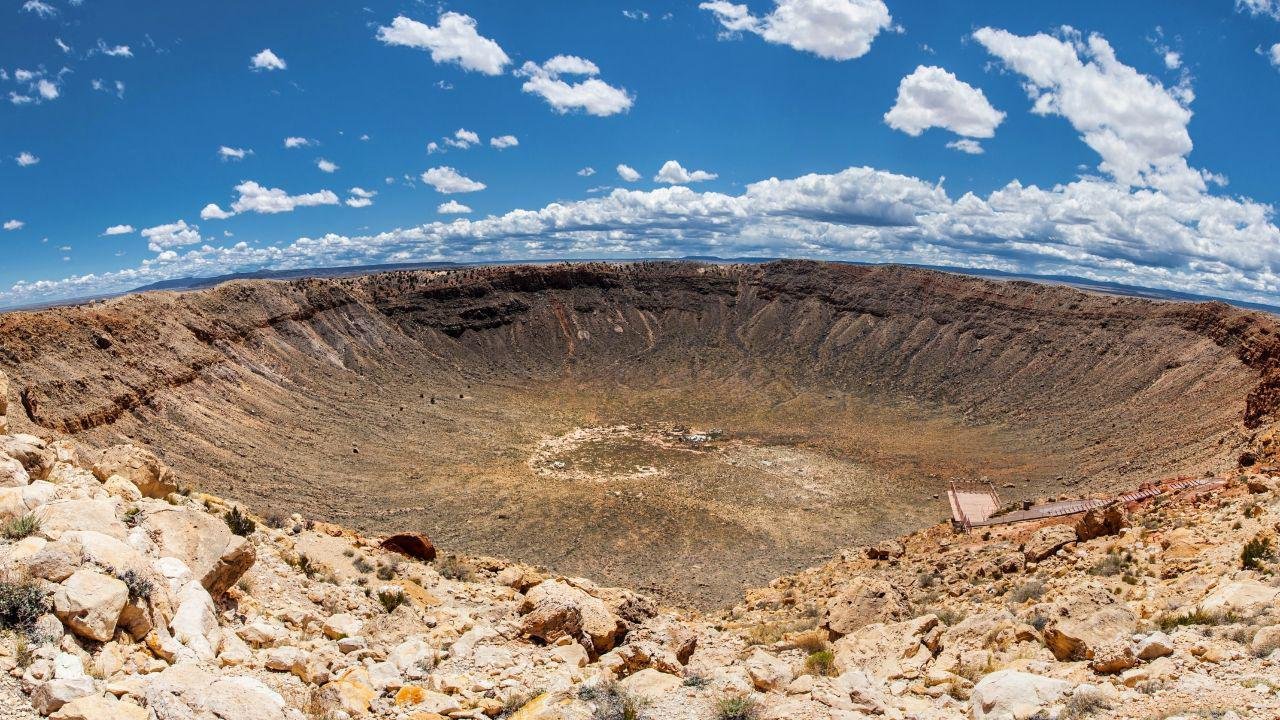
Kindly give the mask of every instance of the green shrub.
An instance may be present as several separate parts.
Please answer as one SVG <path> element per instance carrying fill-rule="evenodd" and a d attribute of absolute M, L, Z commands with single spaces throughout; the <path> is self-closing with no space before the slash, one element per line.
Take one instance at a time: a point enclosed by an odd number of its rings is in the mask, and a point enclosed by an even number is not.
<path fill-rule="evenodd" d="M 1197 625 L 1208 626 L 1227 625 L 1238 621 L 1239 617 L 1231 612 L 1222 613 L 1206 612 L 1197 608 L 1183 613 L 1163 616 L 1157 621 L 1161 630 L 1167 632 L 1181 626 L 1193 626 Z"/>
<path fill-rule="evenodd" d="M 45 593 L 35 581 L 28 579 L 0 580 L 0 629 L 8 629 L 29 634 L 34 628 L 35 623 L 38 618 L 49 611 L 50 605 Z"/>
<path fill-rule="evenodd" d="M 133 569 L 128 569 L 121 573 L 116 573 L 116 577 L 126 585 L 129 591 L 129 596 L 131 600 L 149 600 L 154 589 L 153 583 L 148 579 Z"/>
<path fill-rule="evenodd" d="M 1041 598 L 1045 590 L 1043 583 L 1037 580 L 1031 580 L 1015 589 L 1010 596 L 1011 601 L 1017 603 L 1022 603 L 1027 601 Z"/>
<path fill-rule="evenodd" d="M 40 530 L 41 522 L 34 514 L 28 513 L 28 514 L 9 520 L 3 527 L 2 531 L 5 538 L 12 540 L 17 540 L 22 539 L 34 534 Z"/>
<path fill-rule="evenodd" d="M 578 693 L 580 699 L 594 704 L 593 720 L 639 720 L 643 708 L 648 705 L 648 700 L 641 696 L 629 693 L 613 680 L 580 687 Z"/>
<path fill-rule="evenodd" d="M 253 533 L 256 528 L 256 523 L 246 515 L 241 512 L 238 507 L 233 506 L 224 516 L 225 522 L 234 534 L 240 536 L 245 537 Z"/>
<path fill-rule="evenodd" d="M 355 558 L 352 563 L 354 568 L 359 572 L 365 574 L 373 571 L 374 567 L 364 556 L 360 556 Z"/>
<path fill-rule="evenodd" d="M 475 570 L 472 566 L 456 556 L 447 556 L 436 561 L 436 570 L 444 578 L 465 582 L 471 582 L 475 580 Z"/>
<path fill-rule="evenodd" d="M 402 590 L 382 590 L 378 592 L 378 599 L 386 612 L 391 613 L 406 601 L 406 597 Z"/>
<path fill-rule="evenodd" d="M 760 706 L 757 700 L 748 694 L 741 694 L 722 698 L 716 702 L 716 720 L 756 720 L 760 715 Z"/>
<path fill-rule="evenodd" d="M 1103 710 L 1110 710 L 1112 706 L 1107 698 L 1095 690 L 1082 690 L 1072 694 L 1060 716 L 1061 720 L 1076 720 L 1089 717 Z"/>
<path fill-rule="evenodd" d="M 806 657 L 804 669 L 805 674 L 820 676 L 831 676 L 835 675 L 834 655 L 832 651 L 826 649 L 814 652 Z"/>
<path fill-rule="evenodd" d="M 1260 572 L 1268 572 L 1268 563 L 1275 559 L 1275 550 L 1270 537 L 1259 535 L 1246 542 L 1241 553 L 1242 568 L 1246 570 L 1254 570 Z"/>

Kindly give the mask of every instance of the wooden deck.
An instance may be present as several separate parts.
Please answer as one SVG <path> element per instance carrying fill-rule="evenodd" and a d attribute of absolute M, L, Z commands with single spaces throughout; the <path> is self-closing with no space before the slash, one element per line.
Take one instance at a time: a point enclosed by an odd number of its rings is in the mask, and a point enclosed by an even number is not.
<path fill-rule="evenodd" d="M 1069 500 L 1059 501 L 1037 505 L 1025 509 L 997 515 L 993 511 L 979 518 L 979 514 L 969 515 L 966 511 L 962 517 L 967 518 L 967 523 L 957 522 L 957 500 L 952 498 L 953 521 L 968 528 L 1016 523 L 1084 513 L 1092 509 L 1104 507 L 1113 503 L 1129 503 L 1174 492 L 1191 489 L 1208 489 L 1213 486 L 1225 485 L 1225 481 L 1219 477 L 1175 480 L 1149 486 L 1131 492 L 1108 498 Z M 961 511 L 966 508 L 961 504 Z"/>

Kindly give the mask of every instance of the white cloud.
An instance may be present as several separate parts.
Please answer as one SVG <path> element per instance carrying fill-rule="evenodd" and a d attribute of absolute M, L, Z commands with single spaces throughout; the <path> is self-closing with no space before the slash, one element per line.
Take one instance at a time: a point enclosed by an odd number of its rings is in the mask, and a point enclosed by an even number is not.
<path fill-rule="evenodd" d="M 634 182 L 640 179 L 640 173 L 630 166 L 623 164 L 616 165 L 616 171 L 620 178 L 627 182 Z"/>
<path fill-rule="evenodd" d="M 984 150 L 980 143 L 974 140 L 965 138 L 954 140 L 946 143 L 946 147 L 952 149 L 965 153 L 975 155 L 984 153 Z"/>
<path fill-rule="evenodd" d="M 317 168 L 323 172 L 328 173 L 333 173 L 340 168 L 339 166 L 332 162 L 324 158 L 318 158 L 316 161 Z"/>
<path fill-rule="evenodd" d="M 377 195 L 377 191 L 369 191 L 359 187 L 354 187 L 349 190 L 350 196 L 345 200 L 345 204 L 350 207 L 357 208 L 367 207 L 373 205 L 373 198 Z"/>
<path fill-rule="evenodd" d="M 435 154 L 440 152 L 444 152 L 436 141 L 432 141 L 427 144 L 426 148 L 427 154 Z"/>
<path fill-rule="evenodd" d="M 513 135 L 504 135 L 490 138 L 490 145 L 495 148 L 501 150 L 518 146 L 519 142 L 517 137 Z"/>
<path fill-rule="evenodd" d="M 56 8 L 51 5 L 40 0 L 26 0 L 20 8 L 24 11 L 33 13 L 38 16 L 46 19 L 55 16 L 58 12 Z"/>
<path fill-rule="evenodd" d="M 117 98 L 122 99 L 125 91 L 125 82 L 118 80 L 114 81 L 113 85 L 109 85 L 101 79 L 94 78 L 91 82 L 92 90 L 114 94 Z"/>
<path fill-rule="evenodd" d="M 253 149 L 233 148 L 225 145 L 219 147 L 218 153 L 221 159 L 226 160 L 242 160 L 249 155 L 253 155 Z"/>
<path fill-rule="evenodd" d="M 1180 68 L 1182 63 L 1180 53 L 1172 50 L 1165 50 L 1162 56 L 1163 61 L 1167 69 L 1171 69 L 1171 70 Z"/>
<path fill-rule="evenodd" d="M 879 32 L 892 28 L 892 17 L 882 0 L 775 0 L 775 7 L 771 13 L 762 17 L 753 16 L 746 5 L 716 0 L 699 4 L 699 8 L 711 11 L 723 27 L 722 37 L 730 38 L 746 32 L 758 35 L 768 42 L 787 46 L 832 60 L 850 60 L 866 55 Z"/>
<path fill-rule="evenodd" d="M 1270 17 L 1273 19 L 1280 20 L 1280 0 L 1236 0 L 1236 7 L 1237 11 L 1245 12 L 1255 16 L 1261 15 Z"/>
<path fill-rule="evenodd" d="M 646 21 L 648 20 L 650 16 L 648 12 L 641 10 L 628 10 L 624 9 L 622 12 L 623 16 L 631 20 Z"/>
<path fill-rule="evenodd" d="M 220 220 L 230 218 L 236 214 L 225 210 L 215 203 L 208 203 L 201 211 L 200 216 L 202 220 L 216 219 Z"/>
<path fill-rule="evenodd" d="M 1280 68 L 1280 43 L 1272 45 L 1268 53 L 1270 62 L 1275 68 Z"/>
<path fill-rule="evenodd" d="M 109 226 L 102 234 L 105 236 L 111 236 L 127 234 L 135 232 L 135 228 L 131 225 L 127 224 Z"/>
<path fill-rule="evenodd" d="M 511 60 L 497 43 L 478 34 L 476 30 L 476 20 L 466 15 L 454 12 L 446 12 L 440 15 L 438 25 L 434 27 L 400 16 L 396 17 L 389 26 L 378 27 L 377 38 L 385 44 L 417 48 L 431 52 L 432 61 L 438 64 L 453 63 L 468 71 L 475 71 L 490 75 L 500 75 Z"/>
<path fill-rule="evenodd" d="M 583 177 L 589 177 L 596 174 L 596 170 L 592 167 L 589 166 L 579 169 L 576 174 Z"/>
<path fill-rule="evenodd" d="M 250 68 L 255 71 L 270 71 L 285 70 L 287 67 L 287 63 L 268 48 L 261 51 L 252 57 L 250 63 Z"/>
<path fill-rule="evenodd" d="M 148 246 L 151 251 L 159 253 L 176 248 L 195 244 L 201 241 L 198 226 L 188 225 L 184 220 L 180 219 L 176 222 L 143 229 L 140 234 L 148 240 Z"/>
<path fill-rule="evenodd" d="M 60 94 L 60 89 L 55 83 L 43 78 L 36 82 L 35 87 L 41 98 L 45 100 L 52 100 L 58 98 Z"/>
<path fill-rule="evenodd" d="M 240 197 L 230 206 L 235 213 L 250 212 L 269 214 L 292 212 L 295 208 L 325 205 L 337 205 L 339 201 L 338 196 L 330 190 L 323 190 L 313 193 L 292 196 L 282 189 L 276 188 L 268 189 L 253 181 L 246 181 L 236 186 L 235 190 L 240 193 Z"/>
<path fill-rule="evenodd" d="M 3 229 L 7 231 L 12 231 L 20 229 L 25 226 L 25 222 L 15 219 L 10 219 L 3 224 Z"/>
<path fill-rule="evenodd" d="M 1003 121 L 1005 114 L 991 106 L 983 92 L 960 80 L 953 74 L 940 67 L 918 66 L 911 74 L 903 77 L 899 84 L 895 104 L 883 117 L 890 127 L 916 137 L 929 128 L 943 128 L 961 136 L 973 138 L 993 138 L 996 127 Z"/>
<path fill-rule="evenodd" d="M 63 53 L 70 53 L 72 49 L 69 45 L 64 42 L 61 38 L 55 37 L 55 43 Z"/>
<path fill-rule="evenodd" d="M 1041 115 L 1057 115 L 1066 118 L 1101 159 L 1099 170 L 1130 186 L 1148 186 L 1176 193 L 1203 193 L 1207 181 L 1219 180 L 1215 175 L 1188 167 L 1186 156 L 1193 148 L 1187 125 L 1192 115 L 1188 106 L 1195 96 L 1185 83 L 1172 89 L 1120 62 L 1105 39 L 1095 33 L 1086 38 L 1072 28 L 1063 28 L 1058 38 L 1044 33 L 1023 37 L 998 29 L 980 28 L 972 36 L 1007 67 L 1025 77 L 1025 90 L 1033 101 L 1032 112 Z"/>
<path fill-rule="evenodd" d="M 40 158 L 29 152 L 23 151 L 14 159 L 19 166 L 26 167 L 34 165 L 40 162 Z"/>
<path fill-rule="evenodd" d="M 464 128 L 460 128 L 454 133 L 453 137 L 445 138 L 443 142 L 452 147 L 462 149 L 467 149 L 479 143 L 480 139 L 477 133 Z"/>
<path fill-rule="evenodd" d="M 452 199 L 437 206 L 437 213 L 442 214 L 469 214 L 473 209 Z"/>
<path fill-rule="evenodd" d="M 464 218 L 361 236 L 329 234 L 265 246 L 204 246 L 113 272 L 17 283 L 0 294 L 0 304 L 83 296 L 124 289 L 175 276 L 207 276 L 265 267 L 280 269 L 432 260 L 539 259 L 692 255 L 753 256 L 795 256 L 875 262 L 903 262 L 1082 277 L 1268 302 L 1280 295 L 1280 237 L 1272 206 L 1237 197 L 1181 196 L 1150 189 L 1134 189 L 1097 177 L 1043 189 L 1013 181 L 983 197 L 969 192 L 953 198 L 936 182 L 857 166 L 834 174 L 814 174 L 783 180 L 772 178 L 751 184 L 735 195 L 672 186 L 646 191 L 617 189 L 602 197 L 509 212 L 476 220 Z"/>
<path fill-rule="evenodd" d="M 632 107 L 634 99 L 625 89 L 612 86 L 595 77 L 599 74 L 599 68 L 589 60 L 574 56 L 558 55 L 540 65 L 528 61 L 516 72 L 518 76 L 526 78 L 521 90 L 543 97 L 555 111 L 563 114 L 577 109 L 596 116 L 608 116 L 624 112 Z M 584 80 L 573 82 L 562 79 L 564 75 L 587 76 Z"/>
<path fill-rule="evenodd" d="M 299 137 L 291 136 L 284 139 L 284 147 L 290 149 L 311 146 L 317 144 L 314 140 L 303 137 Z"/>
<path fill-rule="evenodd" d="M 443 194 L 468 193 L 486 189 L 485 184 L 466 177 L 462 175 L 451 166 L 433 167 L 421 174 L 421 180 Z"/>
<path fill-rule="evenodd" d="M 698 170 L 692 172 L 685 169 L 676 160 L 667 160 L 655 176 L 653 181 L 675 185 L 682 185 L 694 182 L 702 182 L 716 179 L 718 175 L 714 173 Z"/>
<path fill-rule="evenodd" d="M 100 38 L 97 44 L 97 52 L 114 57 L 133 57 L 133 54 L 129 46 L 123 45 L 109 46 Z"/>

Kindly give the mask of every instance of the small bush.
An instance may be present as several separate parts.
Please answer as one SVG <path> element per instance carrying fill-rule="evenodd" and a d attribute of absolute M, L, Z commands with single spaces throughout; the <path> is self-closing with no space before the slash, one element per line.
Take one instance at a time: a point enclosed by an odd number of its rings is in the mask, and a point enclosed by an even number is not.
<path fill-rule="evenodd" d="M 256 523 L 240 511 L 238 507 L 232 507 L 224 516 L 225 522 L 234 534 L 240 536 L 245 537 L 253 533 L 256 528 Z"/>
<path fill-rule="evenodd" d="M 828 635 L 826 631 L 820 629 L 816 629 L 795 636 L 789 643 L 790 648 L 802 650 L 810 654 L 818 652 L 827 649 L 828 645 Z"/>
<path fill-rule="evenodd" d="M 270 529 L 283 529 L 287 523 L 286 519 L 281 515 L 277 513 L 271 513 L 266 516 L 265 523 Z"/>
<path fill-rule="evenodd" d="M 41 524 L 40 519 L 33 514 L 28 514 L 12 519 L 5 524 L 2 531 L 5 538 L 12 540 L 17 540 L 22 539 L 34 534 L 40 530 Z"/>
<path fill-rule="evenodd" d="M 297 557 L 296 568 L 308 578 L 312 577 L 320 571 L 319 565 L 312 560 L 307 555 L 299 553 Z"/>
<path fill-rule="evenodd" d="M 14 655 L 15 661 L 18 667 L 24 670 L 30 666 L 35 660 L 35 655 L 30 643 L 26 634 L 22 633 L 16 633 L 14 639 Z"/>
<path fill-rule="evenodd" d="M 1222 613 L 1206 612 L 1197 608 L 1183 613 L 1163 616 L 1157 621 L 1161 630 L 1166 632 L 1184 626 L 1214 626 L 1231 624 L 1239 620 L 1238 616 L 1231 612 Z"/>
<path fill-rule="evenodd" d="M 1105 576 L 1109 577 L 1119 575 L 1125 572 L 1132 562 L 1132 558 L 1127 552 L 1123 552 L 1112 550 L 1106 554 L 1103 559 L 1086 571 L 1092 575 Z"/>
<path fill-rule="evenodd" d="M 154 589 L 153 583 L 139 573 L 132 569 L 128 569 L 120 573 L 115 576 L 126 585 L 129 591 L 130 600 L 149 600 Z"/>
<path fill-rule="evenodd" d="M 804 668 L 805 674 L 825 677 L 835 675 L 834 655 L 832 651 L 824 649 L 810 654 L 806 657 Z"/>
<path fill-rule="evenodd" d="M 1010 596 L 1011 602 L 1020 603 L 1041 598 L 1045 590 L 1043 583 L 1037 580 L 1031 580 L 1015 589 Z"/>
<path fill-rule="evenodd" d="M 1254 570 L 1260 572 L 1268 572 L 1268 564 L 1275 559 L 1275 550 L 1270 537 L 1259 535 L 1246 542 L 1241 553 L 1242 568 L 1246 570 Z"/>
<path fill-rule="evenodd" d="M 366 574 L 374 570 L 374 566 L 363 556 L 359 556 L 353 560 L 353 566 L 359 573 Z"/>
<path fill-rule="evenodd" d="M 716 702 L 716 720 L 756 720 L 760 715 L 760 707 L 758 701 L 749 694 L 742 694 L 722 698 Z"/>
<path fill-rule="evenodd" d="M 394 579 L 399 569 L 399 565 L 398 561 L 394 561 L 387 564 L 380 564 L 377 569 L 376 575 L 380 580 L 387 581 Z"/>
<path fill-rule="evenodd" d="M 1107 698 L 1097 691 L 1093 690 L 1076 691 L 1068 700 L 1065 708 L 1060 716 L 1061 720 L 1076 720 L 1091 716 L 1098 712 L 1111 709 L 1111 705 Z"/>
<path fill-rule="evenodd" d="M 123 516 L 124 523 L 129 527 L 136 527 L 140 520 L 141 508 L 136 506 L 132 506 L 126 510 Z"/>
<path fill-rule="evenodd" d="M 643 708 L 648 705 L 648 700 L 641 696 L 630 694 L 615 682 L 609 681 L 587 686 L 580 686 L 578 694 L 579 699 L 593 703 L 595 708 L 592 716 L 593 720 L 639 720 Z"/>
<path fill-rule="evenodd" d="M 691 672 L 686 674 L 682 684 L 686 687 L 696 688 L 705 686 L 710 681 L 705 677 L 696 673 Z"/>
<path fill-rule="evenodd" d="M 407 599 L 402 590 L 382 590 L 378 592 L 378 598 L 385 611 L 389 614 L 401 605 L 405 603 Z"/>
<path fill-rule="evenodd" d="M 513 715 L 545 692 L 542 690 L 538 689 L 525 692 L 516 692 L 506 696 L 503 700 L 503 708 L 501 712 L 498 716 L 499 720 L 502 720 Z"/>
<path fill-rule="evenodd" d="M 30 634 L 38 618 L 49 611 L 50 605 L 41 587 L 31 579 L 19 580 L 0 580 L 0 629 L 7 629 Z"/>
<path fill-rule="evenodd" d="M 465 582 L 472 582 L 475 578 L 475 569 L 470 565 L 456 556 L 449 556 L 436 561 L 436 570 L 443 577 L 453 580 Z"/>

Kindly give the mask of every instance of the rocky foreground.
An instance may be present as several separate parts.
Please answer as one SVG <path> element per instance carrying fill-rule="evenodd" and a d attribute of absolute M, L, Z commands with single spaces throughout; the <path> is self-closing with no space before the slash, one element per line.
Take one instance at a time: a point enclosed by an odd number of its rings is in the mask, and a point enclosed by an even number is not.
<path fill-rule="evenodd" d="M 255 516 L 218 498 L 188 490 L 151 452 L 128 445 L 97 449 L 8 432 L 0 375 L 0 667 L 13 682 L 0 682 L 0 718 L 50 717 L 59 720 L 289 720 L 490 718 L 599 720 L 892 718 L 1275 717 L 1280 713 L 1280 591 L 1273 537 L 1280 524 L 1280 483 L 1261 472 L 1232 477 L 1226 487 L 1094 512 L 1084 517 L 963 536 L 939 526 L 873 547 L 850 550 L 840 559 L 753 591 L 733 610 L 714 616 L 658 607 L 642 595 L 491 558 L 440 556 L 422 536 L 369 537 L 297 516 Z"/>

